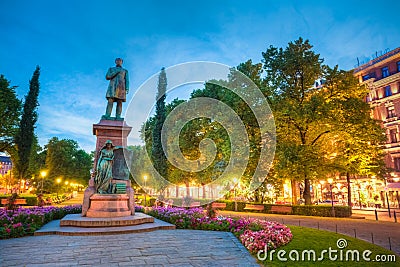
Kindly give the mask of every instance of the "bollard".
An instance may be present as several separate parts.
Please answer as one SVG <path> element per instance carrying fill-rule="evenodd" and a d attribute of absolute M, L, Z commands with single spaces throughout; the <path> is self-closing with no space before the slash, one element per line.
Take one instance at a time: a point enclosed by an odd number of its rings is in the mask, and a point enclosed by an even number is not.
<path fill-rule="evenodd" d="M 375 210 L 375 216 L 377 222 L 378 220 L 378 214 L 376 208 Z"/>
<path fill-rule="evenodd" d="M 372 232 L 371 231 L 371 236 L 372 244 L 374 244 L 374 237 Z"/>
<path fill-rule="evenodd" d="M 389 237 L 388 236 L 389 244 L 389 249 L 392 250 L 391 242 L 391 238 Z"/>
<path fill-rule="evenodd" d="M 320 230 L 320 226 L 318 221 L 318 230 Z"/>
<path fill-rule="evenodd" d="M 300 221 L 299 219 L 298 224 L 300 227 Z"/>
<path fill-rule="evenodd" d="M 357 238 L 356 229 L 352 229 L 354 230 L 354 237 Z"/>
<path fill-rule="evenodd" d="M 394 220 L 396 224 L 397 222 L 397 217 L 395 209 L 394 211 Z"/>
<path fill-rule="evenodd" d="M 338 228 L 336 223 L 336 233 L 338 233 Z"/>

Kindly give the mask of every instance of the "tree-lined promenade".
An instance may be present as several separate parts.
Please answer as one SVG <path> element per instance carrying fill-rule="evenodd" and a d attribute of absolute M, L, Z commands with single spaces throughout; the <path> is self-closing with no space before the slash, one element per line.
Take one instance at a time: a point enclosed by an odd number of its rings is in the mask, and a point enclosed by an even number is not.
<path fill-rule="evenodd" d="M 240 64 L 235 68 L 250 78 L 263 93 L 273 111 L 276 127 L 276 139 L 277 143 L 274 161 L 267 177 L 257 190 L 250 191 L 249 186 L 260 158 L 261 147 L 265 144 L 255 117 L 248 105 L 231 91 L 210 81 L 205 83 L 204 88 L 193 91 L 188 101 L 201 97 L 213 98 L 226 104 L 235 111 L 245 125 L 250 144 L 250 155 L 246 170 L 241 177 L 236 177 L 240 182 L 240 188 L 232 189 L 233 184 L 227 184 L 226 193 L 228 197 L 233 197 L 234 192 L 250 201 L 256 202 L 275 201 L 266 197 L 272 190 L 278 198 L 282 192 L 284 180 L 292 181 L 292 204 L 303 198 L 306 204 L 311 204 L 311 183 L 317 181 L 344 175 L 347 180 L 347 204 L 352 206 L 351 186 L 352 178 L 359 176 L 372 176 L 380 178 L 389 171 L 384 167 L 382 146 L 386 139 L 379 122 L 370 117 L 370 106 L 364 100 L 368 92 L 365 86 L 359 84 L 351 71 L 342 70 L 337 66 L 327 66 L 320 55 L 315 52 L 309 41 L 299 38 L 283 48 L 270 46 L 262 55 L 262 62 L 254 63 L 250 60 Z M 231 159 L 230 141 L 226 131 L 217 121 L 205 118 L 198 118 L 190 121 L 181 130 L 179 143 L 181 151 L 188 160 L 201 160 L 199 146 L 202 139 L 209 138 L 215 142 L 217 150 L 216 157 L 209 168 L 195 173 L 182 170 L 169 163 L 165 176 L 169 182 L 176 184 L 185 184 L 187 188 L 186 195 L 190 195 L 189 187 L 203 187 L 218 178 L 230 160 L 240 160 L 240 158 Z M 137 161 L 133 163 L 134 176 L 140 179 L 151 172 L 150 165 L 158 166 L 157 161 L 146 162 L 145 153 L 154 153 L 154 131 L 158 131 L 157 116 L 148 119 L 142 130 L 142 137 L 146 143 L 146 147 L 135 147 Z M 179 105 L 187 100 L 176 99 L 165 105 L 166 116 Z M 239 88 L 245 92 L 246 88 L 240 88 L 241 84 L 237 84 L 234 72 L 232 72 L 228 81 L 222 81 L 229 87 Z M 164 185 L 150 182 L 146 184 L 161 193 L 164 189 Z M 298 195 L 296 188 L 300 183 L 302 195 Z M 257 166 L 265 169 L 270 166 Z"/>

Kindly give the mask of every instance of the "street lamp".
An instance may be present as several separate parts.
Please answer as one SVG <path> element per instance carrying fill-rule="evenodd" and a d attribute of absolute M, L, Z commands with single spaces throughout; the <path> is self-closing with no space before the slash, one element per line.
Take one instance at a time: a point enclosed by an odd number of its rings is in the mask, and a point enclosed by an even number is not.
<path fill-rule="evenodd" d="M 335 217 L 334 202 L 333 197 L 333 193 L 332 186 L 333 180 L 332 178 L 328 178 L 327 180 L 330 186 L 331 199 L 332 205 L 332 217 Z"/>
<path fill-rule="evenodd" d="M 146 185 L 147 177 L 145 174 L 143 178 L 144 180 L 144 190 L 145 194 L 144 197 L 145 203 L 144 201 L 144 206 L 147 206 L 146 201 L 146 192 L 147 194 L 146 189 Z"/>
<path fill-rule="evenodd" d="M 65 181 L 66 190 L 67 194 L 69 192 L 68 187 L 69 181 Z"/>
<path fill-rule="evenodd" d="M 45 171 L 41 171 L 42 182 L 41 187 L 41 194 L 43 194 L 43 190 L 44 178 L 47 174 L 47 172 Z"/>
<path fill-rule="evenodd" d="M 58 196 L 59 186 L 61 182 L 62 179 L 61 178 L 57 178 L 56 183 L 57 181 L 58 186 L 57 184 L 57 198 Z"/>

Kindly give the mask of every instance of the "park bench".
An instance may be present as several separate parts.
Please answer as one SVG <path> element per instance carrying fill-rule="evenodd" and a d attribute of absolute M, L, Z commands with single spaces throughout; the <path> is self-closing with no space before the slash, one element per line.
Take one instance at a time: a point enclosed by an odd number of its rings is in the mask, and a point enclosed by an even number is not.
<path fill-rule="evenodd" d="M 270 210 L 271 212 L 282 213 L 292 213 L 292 208 L 291 206 L 287 206 L 273 205 L 275 206 L 271 206 L 271 210 Z"/>
<path fill-rule="evenodd" d="M 247 203 L 244 209 L 245 210 L 254 210 L 263 211 L 264 209 L 264 205 L 248 204 Z"/>
<path fill-rule="evenodd" d="M 14 204 L 17 205 L 25 205 L 27 204 L 26 199 L 15 199 L 15 200 Z M 1 204 L 5 205 L 8 204 L 9 204 L 9 200 L 7 199 L 1 199 Z"/>
<path fill-rule="evenodd" d="M 192 202 L 190 205 L 190 207 L 200 207 L 200 202 Z"/>
<path fill-rule="evenodd" d="M 213 208 L 211 209 L 225 209 L 226 207 L 226 203 L 220 203 L 214 202 L 211 207 Z"/>

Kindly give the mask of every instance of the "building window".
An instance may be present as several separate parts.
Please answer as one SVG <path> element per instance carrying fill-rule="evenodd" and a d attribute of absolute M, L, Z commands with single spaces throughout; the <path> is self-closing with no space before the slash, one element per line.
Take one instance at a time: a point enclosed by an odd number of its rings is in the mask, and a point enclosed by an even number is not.
<path fill-rule="evenodd" d="M 400 61 L 398 62 L 397 63 L 397 71 L 400 72 Z"/>
<path fill-rule="evenodd" d="M 396 117 L 395 110 L 394 112 L 394 107 L 392 106 L 393 107 L 388 107 L 387 110 L 387 118 L 391 118 Z"/>
<path fill-rule="evenodd" d="M 362 78 L 363 81 L 365 81 L 369 79 L 370 77 L 370 76 L 368 73 L 366 76 L 365 74 Z"/>
<path fill-rule="evenodd" d="M 385 97 L 391 96 L 392 94 L 391 87 L 389 86 L 387 86 L 384 88 L 385 92 Z"/>
<path fill-rule="evenodd" d="M 382 78 L 388 77 L 389 75 L 389 71 L 388 67 L 384 67 L 383 69 L 382 67 Z"/>
<path fill-rule="evenodd" d="M 400 158 L 394 158 L 394 167 L 396 171 L 400 171 Z"/>
<path fill-rule="evenodd" d="M 397 143 L 398 139 L 397 141 L 397 130 L 395 129 L 391 129 L 390 132 L 390 139 L 391 143 Z"/>

